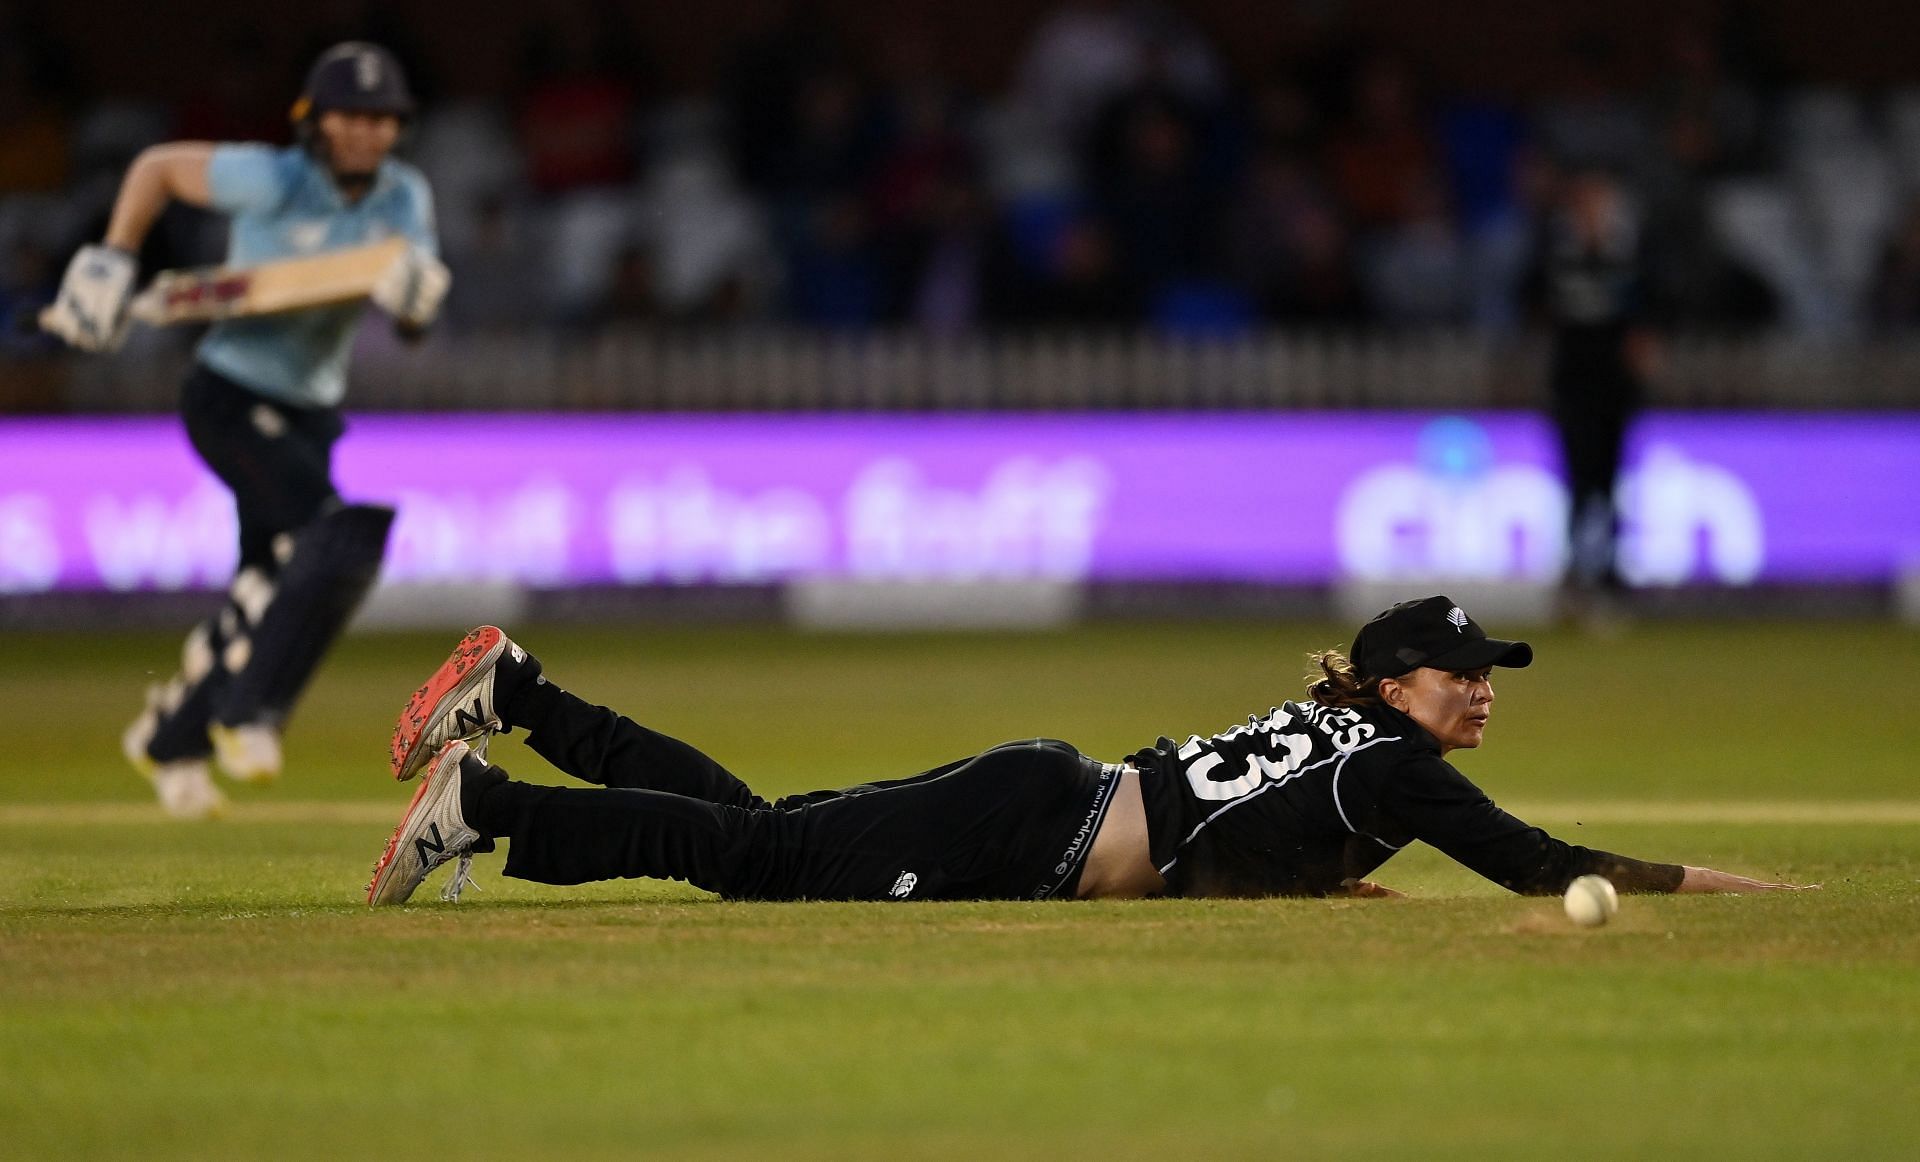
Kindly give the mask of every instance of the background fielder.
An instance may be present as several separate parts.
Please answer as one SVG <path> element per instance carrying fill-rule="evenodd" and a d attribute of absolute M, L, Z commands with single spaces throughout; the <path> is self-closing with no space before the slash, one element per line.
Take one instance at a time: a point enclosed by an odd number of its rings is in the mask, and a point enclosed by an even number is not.
<path fill-rule="evenodd" d="M 281 771 L 280 731 L 307 679 L 375 579 L 394 512 L 387 507 L 343 503 L 331 479 L 331 449 L 345 428 L 339 414 L 352 340 L 363 306 L 359 302 L 222 321 L 201 341 L 180 402 L 187 433 L 198 455 L 234 494 L 239 526 L 239 568 L 222 609 L 188 635 L 178 676 L 154 690 L 123 740 L 129 759 L 152 780 L 164 809 L 185 819 L 217 815 L 226 801 L 209 776 L 210 756 L 233 778 L 268 781 Z M 298 140 L 292 147 L 185 142 L 156 146 L 138 156 L 122 183 L 104 242 L 76 253 L 43 325 L 81 350 L 111 351 L 124 340 L 140 244 L 168 202 L 176 199 L 232 216 L 227 265 L 240 266 L 345 248 L 397 235 L 409 241 L 407 256 L 371 296 L 410 338 L 432 323 L 451 279 L 438 259 L 430 191 L 419 171 L 388 156 L 415 104 L 393 55 L 377 45 L 351 41 L 328 50 L 314 64 L 292 114 Z"/>

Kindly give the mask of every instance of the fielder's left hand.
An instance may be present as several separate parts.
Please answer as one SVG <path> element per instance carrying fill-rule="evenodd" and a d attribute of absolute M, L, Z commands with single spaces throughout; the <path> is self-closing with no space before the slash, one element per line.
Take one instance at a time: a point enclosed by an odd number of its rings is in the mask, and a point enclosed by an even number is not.
<path fill-rule="evenodd" d="M 1405 893 L 1371 881 L 1348 879 L 1342 885 L 1350 898 L 1407 898 Z"/>
<path fill-rule="evenodd" d="M 1815 890 L 1821 888 L 1820 884 L 1794 884 L 1760 880 L 1703 867 L 1684 866 L 1683 880 L 1675 891 L 1685 893 L 1745 893 L 1784 890 Z"/>

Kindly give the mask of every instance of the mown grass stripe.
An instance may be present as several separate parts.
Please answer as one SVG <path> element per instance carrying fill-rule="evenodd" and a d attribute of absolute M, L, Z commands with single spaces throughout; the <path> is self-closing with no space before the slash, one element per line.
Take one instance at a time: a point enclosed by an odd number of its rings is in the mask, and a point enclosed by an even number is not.
<path fill-rule="evenodd" d="M 1792 800 L 1714 801 L 1597 800 L 1524 802 L 1502 805 L 1520 818 L 1545 825 L 1574 823 L 1640 825 L 1679 824 L 1838 825 L 1920 824 L 1920 800 Z M 225 817 L 209 826 L 257 824 L 328 824 L 379 825 L 396 823 L 406 804 L 406 795 L 387 801 L 268 801 L 233 804 Z M 169 824 L 154 804 L 143 802 L 109 802 L 105 803 L 35 803 L 0 805 L 0 826 Z"/>

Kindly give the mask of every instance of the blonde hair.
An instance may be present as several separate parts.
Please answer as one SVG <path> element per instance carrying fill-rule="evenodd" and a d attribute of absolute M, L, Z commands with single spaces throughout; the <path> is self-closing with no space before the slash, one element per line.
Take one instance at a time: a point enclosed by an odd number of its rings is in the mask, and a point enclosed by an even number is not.
<path fill-rule="evenodd" d="M 1326 649 L 1307 655 L 1319 673 L 1309 672 L 1305 677 L 1308 693 L 1313 700 L 1323 706 L 1338 707 L 1382 705 L 1383 700 L 1379 690 L 1381 678 L 1360 678 L 1352 661 L 1338 649 Z"/>

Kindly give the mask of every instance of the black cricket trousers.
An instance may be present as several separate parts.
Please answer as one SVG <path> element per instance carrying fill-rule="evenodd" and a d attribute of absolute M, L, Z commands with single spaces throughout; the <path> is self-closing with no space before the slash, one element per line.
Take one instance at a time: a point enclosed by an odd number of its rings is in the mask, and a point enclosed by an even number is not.
<path fill-rule="evenodd" d="M 476 780 L 474 793 L 462 796 L 467 823 L 487 837 L 509 840 L 506 875 L 554 885 L 639 877 L 680 879 L 728 898 L 762 900 L 1017 899 L 1070 896 L 1118 775 L 1064 742 L 1044 738 L 1007 743 L 911 777 L 766 801 L 706 754 L 542 681 L 517 693 L 511 724 L 529 728 L 528 745 L 560 770 L 604 789 L 559 788 L 494 778 Z"/>
<path fill-rule="evenodd" d="M 346 425 L 335 408 L 302 408 L 275 401 L 196 363 L 181 390 L 181 413 L 189 439 L 203 461 L 233 493 L 239 521 L 239 565 L 275 571 L 274 541 L 280 534 L 298 531 L 339 501 L 331 476 L 331 454 Z"/>
<path fill-rule="evenodd" d="M 269 579 L 280 573 L 275 540 L 304 527 L 340 501 L 331 478 L 332 449 L 345 430 L 341 415 L 333 408 L 304 409 L 274 401 L 197 363 L 182 386 L 180 408 L 188 438 L 205 465 L 232 491 L 238 520 L 239 571 L 254 570 Z M 156 763 L 204 757 L 212 751 L 207 732 L 226 684 L 223 663 L 209 671 L 182 674 L 183 694 L 159 717 L 145 750 Z M 218 660 L 234 637 L 253 628 L 233 591 L 228 593 L 217 612 L 196 628 L 188 642 L 202 638 L 209 655 Z"/>

